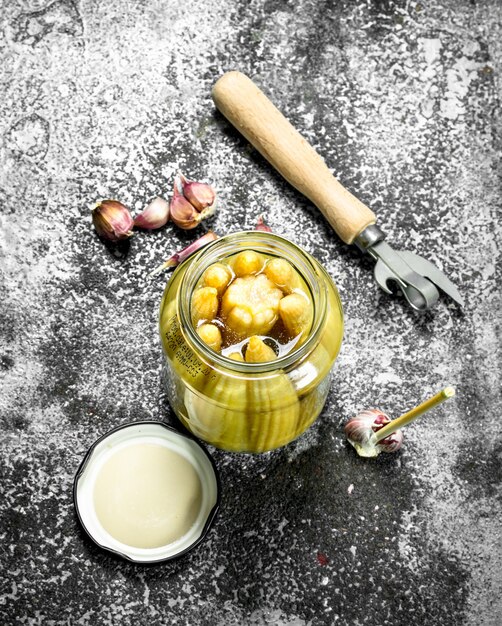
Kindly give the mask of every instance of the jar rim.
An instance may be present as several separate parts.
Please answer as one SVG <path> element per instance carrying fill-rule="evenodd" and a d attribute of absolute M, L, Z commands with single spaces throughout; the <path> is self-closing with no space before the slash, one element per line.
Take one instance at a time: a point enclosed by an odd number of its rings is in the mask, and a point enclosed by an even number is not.
<path fill-rule="evenodd" d="M 327 288 L 321 280 L 322 274 L 330 278 L 320 264 L 314 265 L 309 254 L 291 241 L 277 234 L 263 231 L 248 230 L 229 234 L 217 239 L 206 246 L 195 255 L 187 260 L 189 265 L 181 283 L 178 306 L 182 332 L 189 343 L 196 346 L 200 356 L 212 366 L 218 365 L 228 370 L 244 373 L 264 373 L 280 369 L 285 369 L 301 360 L 315 348 L 327 316 Z M 252 248 L 267 254 L 279 253 L 294 265 L 295 269 L 299 271 L 312 293 L 314 304 L 314 318 L 309 336 L 303 344 L 289 353 L 274 360 L 262 363 L 252 363 L 237 361 L 216 352 L 203 342 L 193 327 L 190 317 L 190 306 L 192 293 L 202 274 L 209 265 L 220 260 L 226 256 L 236 253 L 236 244 L 241 244 L 243 250 Z M 343 315 L 340 299 L 335 288 L 340 314 L 343 321 Z M 250 246 L 249 236 L 253 236 L 253 242 Z"/>

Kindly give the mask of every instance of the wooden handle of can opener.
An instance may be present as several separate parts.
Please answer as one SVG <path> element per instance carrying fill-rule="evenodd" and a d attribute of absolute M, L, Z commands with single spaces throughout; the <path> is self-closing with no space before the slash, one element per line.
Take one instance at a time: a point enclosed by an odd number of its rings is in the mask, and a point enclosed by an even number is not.
<path fill-rule="evenodd" d="M 374 213 L 341 185 L 331 173 L 322 158 L 252 81 L 241 72 L 232 71 L 223 75 L 214 85 L 212 95 L 216 106 L 258 151 L 276 168 L 287 181 L 315 204 L 321 211 L 342 240 L 349 245 L 368 226 L 376 222 L 376 217 Z"/>

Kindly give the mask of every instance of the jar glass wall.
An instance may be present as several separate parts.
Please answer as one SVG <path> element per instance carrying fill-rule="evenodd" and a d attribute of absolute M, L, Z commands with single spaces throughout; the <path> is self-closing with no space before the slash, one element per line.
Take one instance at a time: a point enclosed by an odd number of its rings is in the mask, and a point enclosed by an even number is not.
<path fill-rule="evenodd" d="M 286 239 L 267 232 L 247 231 L 225 236 L 209 245 L 177 268 L 166 286 L 160 309 L 160 332 L 166 361 L 165 378 L 170 403 L 178 418 L 194 435 L 215 446 L 230 451 L 263 452 L 285 445 L 303 433 L 316 419 L 324 406 L 329 389 L 331 371 L 340 348 L 343 332 L 343 313 L 337 289 L 323 268 L 314 258 Z M 295 268 L 309 290 L 313 305 L 313 321 L 307 338 L 297 349 L 272 361 L 261 363 L 252 363 L 236 361 L 209 348 L 200 338 L 191 322 L 190 310 L 193 292 L 206 268 L 216 262 L 220 262 L 241 251 L 250 249 L 267 256 L 285 259 Z"/>

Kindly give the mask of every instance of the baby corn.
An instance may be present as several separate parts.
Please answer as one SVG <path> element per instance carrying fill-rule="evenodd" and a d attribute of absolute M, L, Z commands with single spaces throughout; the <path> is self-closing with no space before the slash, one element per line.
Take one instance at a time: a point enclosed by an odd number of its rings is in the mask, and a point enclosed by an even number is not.
<path fill-rule="evenodd" d="M 276 359 L 276 355 L 273 349 L 262 341 L 258 336 L 251 336 L 246 351 L 245 358 L 246 362 L 253 363 L 257 363 L 271 361 Z"/>
<path fill-rule="evenodd" d="M 248 430 L 246 412 L 247 402 L 246 391 L 247 383 L 246 379 L 222 373 L 216 373 L 214 377 L 209 379 L 203 390 L 203 394 L 196 394 L 187 389 L 185 396 L 185 405 L 190 421 L 190 429 L 197 435 L 214 445 L 236 451 L 247 449 Z M 231 354 L 229 358 L 235 361 L 243 361 L 242 355 L 237 352 Z"/>
<path fill-rule="evenodd" d="M 205 270 L 202 277 L 204 286 L 213 287 L 217 290 L 219 296 L 222 295 L 229 283 L 232 277 L 230 269 L 222 263 L 214 263 Z"/>
<path fill-rule="evenodd" d="M 264 265 L 264 260 L 262 256 L 253 250 L 246 250 L 236 255 L 232 262 L 232 267 L 234 272 L 237 277 L 247 276 L 256 274 L 262 270 Z"/>
<path fill-rule="evenodd" d="M 222 337 L 220 329 L 214 324 L 207 323 L 199 326 L 196 330 L 197 333 L 204 343 L 214 350 L 218 352 L 221 350 L 222 342 Z"/>
<path fill-rule="evenodd" d="M 253 335 L 266 335 L 272 328 L 278 319 L 279 302 L 283 296 L 282 291 L 275 286 L 263 273 L 257 276 L 247 276 L 235 279 L 226 290 L 223 296 L 221 306 L 221 313 L 226 325 L 237 337 L 244 338 Z"/>
<path fill-rule="evenodd" d="M 191 306 L 191 311 L 192 323 L 196 329 L 200 321 L 210 321 L 215 318 L 218 312 L 218 305 L 219 305 L 217 288 L 212 287 L 200 287 L 193 292 Z"/>
<path fill-rule="evenodd" d="M 299 278 L 296 272 L 289 262 L 284 259 L 276 258 L 268 262 L 265 268 L 265 275 L 286 294 L 292 293 L 293 290 L 299 286 Z"/>
<path fill-rule="evenodd" d="M 305 339 L 311 327 L 313 315 L 313 308 L 311 303 L 307 297 L 298 293 L 293 293 L 284 297 L 279 304 L 279 314 L 284 325 L 289 334 L 293 337 L 302 335 L 301 342 Z"/>

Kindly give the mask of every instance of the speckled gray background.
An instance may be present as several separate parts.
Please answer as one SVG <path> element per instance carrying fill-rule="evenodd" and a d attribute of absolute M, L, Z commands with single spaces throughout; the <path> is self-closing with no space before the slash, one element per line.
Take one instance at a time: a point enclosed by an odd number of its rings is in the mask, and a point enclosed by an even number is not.
<path fill-rule="evenodd" d="M 502 622 L 500 330 L 501 136 L 502 5 L 497 0 L 420 2 L 281 0 L 172 0 L 138 1 L 2 0 L 0 19 L 0 175 L 1 297 L 0 624 L 340 625 L 498 625 Z M 111 559 L 89 543 L 78 526 L 71 499 L 72 477 L 86 449 L 98 435 L 129 420 L 156 418 L 176 423 L 161 387 L 161 352 L 155 319 L 166 276 L 150 282 L 145 274 L 198 233 L 182 233 L 170 224 L 160 231 L 135 235 L 125 259 L 114 258 L 92 232 L 89 207 L 99 197 L 118 197 L 137 212 L 156 194 L 168 195 L 177 168 L 194 178 L 213 181 L 220 195 L 220 210 L 210 224 L 219 234 L 252 226 L 261 211 L 277 233 L 290 237 L 315 255 L 338 283 L 346 315 L 346 332 L 326 410 L 306 435 L 278 452 L 254 457 L 213 452 L 224 486 L 220 515 L 206 543 L 178 562 L 147 569 Z M 213 108 L 209 88 L 228 69 L 239 69 L 251 75 L 317 148 L 343 183 L 376 211 L 392 242 L 430 258 L 461 286 L 467 304 L 461 313 L 446 299 L 425 316 L 414 313 L 400 299 L 387 297 L 373 282 L 371 261 L 338 241 L 311 205 L 285 184 Z M 342 423 L 361 408 L 378 405 L 394 417 L 448 383 L 457 387 L 457 398 L 407 429 L 404 451 L 372 463 L 358 458 L 344 443 Z"/>

